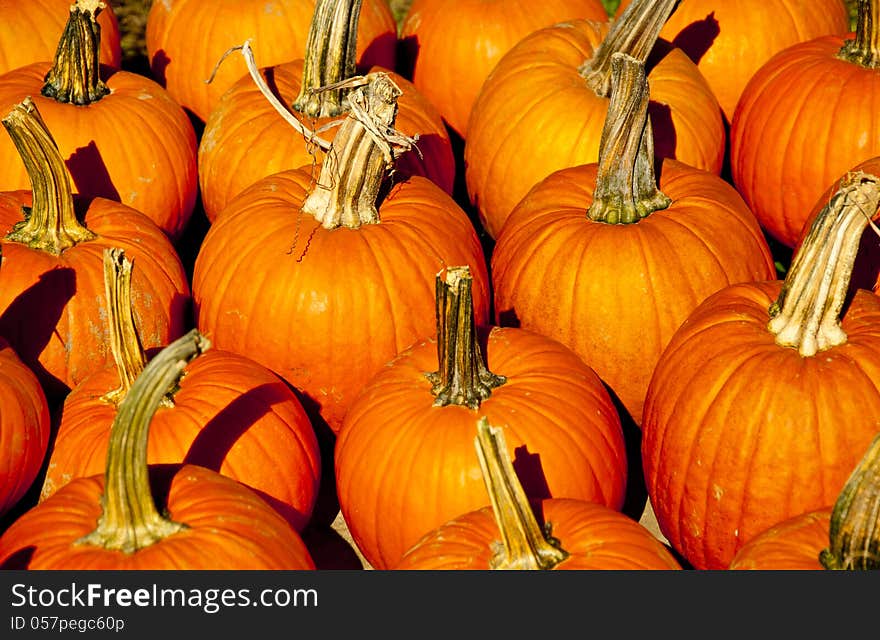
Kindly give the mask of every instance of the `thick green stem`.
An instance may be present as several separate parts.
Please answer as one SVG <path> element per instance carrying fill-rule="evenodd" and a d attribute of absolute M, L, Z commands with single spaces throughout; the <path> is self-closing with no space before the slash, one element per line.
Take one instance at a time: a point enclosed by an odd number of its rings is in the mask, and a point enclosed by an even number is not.
<path fill-rule="evenodd" d="M 871 69 L 877 69 L 880 65 L 880 0 L 858 0 L 857 19 L 854 39 L 847 40 L 839 52 L 838 57 L 849 62 Z"/>
<path fill-rule="evenodd" d="M 26 167 L 33 193 L 32 206 L 24 212 L 25 220 L 16 224 L 6 238 L 52 254 L 57 255 L 81 242 L 92 240 L 97 237 L 77 220 L 69 176 L 63 159 L 34 102 L 28 97 L 14 107 L 2 121 Z"/>
<path fill-rule="evenodd" d="M 348 108 L 344 100 L 352 87 L 342 82 L 356 75 L 356 45 L 358 24 L 362 0 L 317 0 L 307 40 L 300 94 L 293 104 L 293 109 L 310 117 L 332 117 L 342 113 Z"/>
<path fill-rule="evenodd" d="M 79 105 L 87 105 L 97 101 L 109 93 L 109 89 L 100 78 L 100 26 L 97 21 L 97 16 L 107 5 L 101 0 L 76 0 L 70 11 L 70 15 L 57 47 L 53 65 L 45 77 L 41 94 L 61 102 Z"/>
<path fill-rule="evenodd" d="M 859 171 L 841 178 L 838 190 L 814 220 L 800 248 L 794 257 L 777 300 L 770 306 L 768 330 L 775 334 L 778 345 L 796 348 L 805 358 L 846 342 L 847 336 L 840 324 L 841 316 L 862 234 L 880 206 L 880 178 Z"/>
<path fill-rule="evenodd" d="M 613 89 L 600 143 L 597 179 L 593 201 L 586 214 L 593 221 L 614 224 L 632 224 L 656 211 L 667 208 L 672 200 L 659 190 L 654 170 L 653 134 L 648 112 L 649 90 L 643 63 L 627 54 L 617 53 L 612 58 L 612 71 Z"/>
<path fill-rule="evenodd" d="M 472 292 L 472 277 L 467 266 L 447 268 L 445 275 L 438 274 L 436 280 L 436 300 L 438 371 L 425 374 L 432 384 L 435 406 L 460 405 L 475 409 L 479 407 L 481 402 L 490 396 L 492 391 L 506 382 L 506 378 L 492 373 L 484 363 L 475 325 Z"/>
<path fill-rule="evenodd" d="M 349 114 L 334 138 L 332 147 L 325 155 L 319 180 L 307 197 L 302 207 L 303 211 L 312 215 L 327 229 L 335 229 L 343 226 L 352 229 L 379 222 L 378 205 L 379 195 L 384 179 L 395 161 L 400 149 L 409 149 L 414 141 L 393 129 L 397 113 L 397 100 L 402 93 L 400 89 L 386 73 L 379 72 L 367 75 L 365 84 L 355 89 L 349 96 Z"/>
<path fill-rule="evenodd" d="M 612 23 L 609 33 L 595 51 L 592 57 L 579 67 L 578 72 L 599 97 L 609 97 L 611 90 L 611 58 L 616 53 L 625 53 L 644 63 L 656 43 L 662 28 L 674 10 L 679 0 L 633 0 L 620 17 Z"/>
<path fill-rule="evenodd" d="M 147 461 L 147 448 L 150 422 L 168 390 L 176 384 L 188 363 L 209 348 L 209 342 L 194 329 L 163 349 L 148 363 L 119 406 L 111 430 L 105 473 L 105 487 L 102 502 L 103 510 L 95 530 L 82 538 L 76 543 L 98 546 L 108 549 L 131 553 L 155 543 L 186 528 L 186 524 L 174 522 L 159 513 L 152 494 Z"/>
<path fill-rule="evenodd" d="M 846 483 L 832 510 L 830 526 L 829 547 L 820 552 L 820 561 L 825 569 L 852 570 L 880 570 L 880 435 L 877 435 Z"/>
<path fill-rule="evenodd" d="M 477 423 L 478 431 L 475 444 L 483 476 L 502 539 L 496 546 L 489 568 L 495 570 L 551 570 L 570 555 L 560 546 L 560 542 L 552 537 L 548 523 L 546 531 L 540 526 L 510 460 L 502 430 L 491 426 L 485 416 Z"/>

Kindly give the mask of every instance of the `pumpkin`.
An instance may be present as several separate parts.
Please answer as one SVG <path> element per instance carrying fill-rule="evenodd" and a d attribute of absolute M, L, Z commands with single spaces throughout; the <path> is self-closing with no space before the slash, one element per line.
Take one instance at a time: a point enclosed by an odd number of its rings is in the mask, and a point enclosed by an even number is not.
<path fill-rule="evenodd" d="M 555 338 L 576 352 L 607 384 L 637 425 L 641 423 L 643 401 L 654 365 L 669 339 L 689 313 L 709 295 L 731 283 L 772 278 L 776 274 L 771 253 L 757 222 L 735 190 L 720 177 L 670 159 L 661 161 L 659 181 L 654 174 L 648 106 L 649 94 L 643 65 L 632 57 L 615 54 L 615 87 L 607 116 L 600 161 L 556 171 L 534 187 L 515 208 L 497 240 L 492 256 L 491 269 L 497 322 L 504 326 L 518 326 Z"/>
<path fill-rule="evenodd" d="M 661 30 L 660 36 L 682 50 L 694 61 L 716 96 L 729 123 L 742 91 L 754 73 L 774 54 L 792 45 L 819 37 L 834 34 L 843 36 L 849 33 L 849 18 L 846 3 L 841 0 L 724 0 L 682 0 Z M 629 5 L 631 0 L 623 0 L 615 13 L 619 16 Z"/>
<path fill-rule="evenodd" d="M 426 534 L 405 553 L 393 569 L 400 570 L 680 570 L 681 566 L 667 548 L 644 527 L 621 513 L 602 504 L 568 498 L 551 498 L 530 502 L 510 459 L 504 430 L 490 425 L 489 419 L 484 416 L 479 419 L 476 446 L 483 479 L 492 505 L 460 515 Z"/>
<path fill-rule="evenodd" d="M 24 364 L 5 340 L 0 339 L 0 436 L 0 516 L 4 515 L 22 499 L 39 475 L 48 449 L 50 430 L 50 413 L 46 397 L 34 373 Z"/>
<path fill-rule="evenodd" d="M 583 20 L 574 20 L 535 31 L 515 45 L 501 59 L 485 81 L 472 108 L 464 148 L 465 178 L 468 196 L 488 234 L 496 240 L 512 210 L 530 188 L 556 170 L 597 161 L 604 120 L 608 109 L 610 88 L 610 61 L 613 53 L 622 52 L 647 62 L 651 89 L 651 115 L 655 130 L 655 151 L 660 158 L 674 158 L 692 166 L 720 174 L 724 156 L 726 135 L 718 102 L 694 63 L 680 50 L 657 42 L 657 33 L 675 5 L 674 0 L 637 0 L 622 17 L 610 25 Z"/>
<path fill-rule="evenodd" d="M 74 198 L 65 164 L 34 101 L 26 99 L 7 114 L 2 121 L 22 156 L 17 160 L 25 165 L 33 185 L 32 191 L 0 192 L 0 221 L 3 285 L 0 289 L 0 334 L 7 339 L 20 358 L 36 373 L 52 406 L 89 374 L 112 361 L 109 345 L 109 326 L 105 312 L 103 277 L 103 250 L 108 247 L 121 247 L 139 266 L 133 278 L 131 298 L 143 345 L 147 349 L 166 344 L 183 333 L 189 321 L 190 289 L 181 260 L 166 236 L 148 217 L 126 205 L 102 198 Z"/>
<path fill-rule="evenodd" d="M 4 113 L 27 97 L 32 98 L 49 127 L 66 163 L 76 192 L 90 198 L 99 197 L 115 200 L 141 211 L 157 224 L 173 241 L 179 238 L 193 212 L 197 195 L 197 143 L 194 129 L 182 108 L 154 81 L 140 74 L 98 66 L 96 60 L 100 34 L 94 19 L 103 4 L 100 0 L 78 0 L 70 13 L 70 21 L 59 45 L 54 61 L 37 62 L 0 75 L 0 113 Z M 0 191 L 28 189 L 28 177 L 10 140 L 0 140 Z"/>
<path fill-rule="evenodd" d="M 485 505 L 485 490 L 473 451 L 473 422 L 483 415 L 503 429 L 515 450 L 522 481 L 530 498 L 577 498 L 620 511 L 624 502 L 628 462 L 620 419 L 609 394 L 595 373 L 569 349 L 554 340 L 522 329 L 475 326 L 469 269 L 451 267 L 437 277 L 436 331 L 432 339 L 423 339 L 401 353 L 370 380 L 348 410 L 337 439 L 334 457 L 337 494 L 342 514 L 356 544 L 373 568 L 390 568 L 420 536 L 456 516 Z"/>
<path fill-rule="evenodd" d="M 858 163 L 880 154 L 880 125 L 874 116 L 880 96 L 880 77 L 877 70 L 880 57 L 880 0 L 863 0 L 859 5 L 857 32 L 848 40 L 839 35 L 828 35 L 793 45 L 776 54 L 755 73 L 745 88 L 732 119 L 730 135 L 731 174 L 735 185 L 768 233 L 785 246 L 792 247 L 797 243 L 806 218 L 821 195 L 844 172 Z"/>
<path fill-rule="evenodd" d="M 269 6 L 262 0 L 176 0 L 172 2 L 153 2 L 147 15 L 145 37 L 152 75 L 171 95 L 174 99 L 200 121 L 204 122 L 222 94 L 247 72 L 242 60 L 228 59 L 218 64 L 228 50 L 250 39 L 257 59 L 264 65 L 269 66 L 300 58 L 305 50 L 310 23 L 317 0 L 276 0 Z M 396 57 L 396 23 L 386 0 L 366 0 L 360 16 L 356 42 L 358 63 L 363 69 L 378 64 L 393 69 Z"/>
<path fill-rule="evenodd" d="M 150 465 L 185 462 L 209 468 L 241 482 L 258 492 L 300 532 L 309 520 L 317 495 L 320 473 L 320 456 L 317 439 L 307 415 L 292 390 L 271 372 L 247 357 L 213 348 L 188 364 L 179 385 L 167 396 L 152 418 L 147 460 Z M 120 403 L 147 363 L 130 308 L 132 264 L 121 251 L 106 248 L 104 254 L 107 313 L 111 326 L 111 349 L 116 363 L 89 375 L 65 397 L 40 497 L 43 501 L 73 478 L 99 474 L 103 469 L 111 427 Z"/>
<path fill-rule="evenodd" d="M 697 569 L 726 569 L 741 547 L 764 530 L 791 517 L 832 504 L 858 460 L 880 428 L 880 328 L 880 298 L 866 289 L 850 290 L 849 281 L 861 235 L 880 204 L 880 177 L 856 172 L 848 177 L 814 223 L 809 235 L 793 259 L 785 279 L 736 284 L 717 291 L 692 312 L 676 332 L 656 365 L 646 396 L 642 432 L 642 457 L 646 486 L 661 531 L 673 547 Z"/>
<path fill-rule="evenodd" d="M 880 519 L 878 513 L 880 494 L 880 435 L 876 435 L 850 476 L 832 507 L 820 509 L 795 516 L 760 533 L 749 540 L 735 555 L 730 565 L 730 570 L 855 570 L 880 568 Z"/>
<path fill-rule="evenodd" d="M 351 111 L 335 136 L 332 150 L 317 176 L 306 170 L 288 170 L 260 180 L 237 196 L 209 227 L 195 261 L 192 288 L 197 325 L 218 348 L 249 354 L 300 391 L 310 415 L 338 431 L 347 407 L 363 384 L 394 355 L 429 332 L 434 302 L 434 275 L 447 264 L 467 264 L 475 275 L 475 298 L 480 320 L 488 319 L 488 277 L 484 254 L 470 219 L 449 195 L 428 179 L 416 175 L 390 184 L 385 175 L 394 162 L 392 148 L 407 141 L 395 133 L 392 142 L 374 139 L 365 132 L 393 130 L 396 100 L 401 92 L 387 74 L 379 73 L 353 92 L 363 124 Z"/>
<path fill-rule="evenodd" d="M 318 0 L 310 31 L 310 41 L 304 56 L 260 69 L 256 69 L 256 61 L 246 58 L 252 73 L 239 79 L 221 96 L 207 118 L 198 151 L 199 177 L 203 208 L 209 221 L 213 221 L 235 195 L 258 180 L 278 172 L 321 162 L 336 130 L 332 128 L 348 110 L 347 95 L 355 86 L 356 63 L 349 33 L 358 25 L 351 19 L 359 14 L 360 0 Z M 448 133 L 435 106 L 408 81 L 382 66 L 372 66 L 371 72 L 386 72 L 401 90 L 395 123 L 396 129 L 409 136 L 417 136 L 416 149 L 399 157 L 394 171 L 400 175 L 424 175 L 452 195 L 455 173 L 455 161 Z M 342 85 L 336 90 L 323 90 L 323 85 Z M 299 129 L 291 129 L 291 118 Z"/>
<path fill-rule="evenodd" d="M 252 491 L 236 481 L 195 464 L 150 466 L 146 462 L 150 420 L 170 388 L 177 382 L 186 363 L 210 346 L 194 329 L 165 347 L 148 363 L 122 402 L 113 424 L 104 474 L 75 479 L 19 517 L 0 537 L 0 568 L 42 570 L 194 570 L 223 569 L 227 570 L 314 569 L 314 563 L 301 538 L 287 522 Z"/>
<path fill-rule="evenodd" d="M 398 65 L 421 93 L 436 106 L 445 121 L 460 137 L 464 139 L 471 107 L 484 81 L 501 57 L 520 40 L 537 29 L 575 18 L 606 22 L 609 16 L 600 0 L 547 0 L 543 2 L 476 0 L 458 1 L 453 5 L 443 0 L 414 0 L 409 6 L 400 27 L 401 52 L 398 56 Z"/>

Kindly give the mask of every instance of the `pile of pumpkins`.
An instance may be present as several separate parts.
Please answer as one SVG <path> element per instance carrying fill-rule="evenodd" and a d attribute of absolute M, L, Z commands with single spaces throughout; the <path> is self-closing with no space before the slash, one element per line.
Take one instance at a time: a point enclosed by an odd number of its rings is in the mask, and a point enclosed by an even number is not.
<path fill-rule="evenodd" d="M 108 0 L 38 0 L 0 4 L 0 226 L 0 568 L 26 569 L 319 569 L 340 566 L 319 539 L 339 513 L 358 552 L 373 569 L 880 569 L 880 301 L 878 297 L 880 170 L 880 0 L 668 0 L 412 1 L 399 21 L 386 0 L 277 0 L 188 0 L 154 2 L 145 18 L 149 71 L 122 68 L 119 23 Z M 650 507 L 663 540 L 639 521 Z"/>

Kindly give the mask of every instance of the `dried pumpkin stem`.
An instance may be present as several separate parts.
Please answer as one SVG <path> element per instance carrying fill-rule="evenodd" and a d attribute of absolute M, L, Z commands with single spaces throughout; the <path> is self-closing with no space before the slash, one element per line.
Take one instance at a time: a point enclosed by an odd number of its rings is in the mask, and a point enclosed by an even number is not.
<path fill-rule="evenodd" d="M 29 247 L 57 255 L 81 242 L 92 240 L 97 236 L 80 223 L 76 216 L 69 174 L 55 142 L 32 99 L 28 97 L 14 107 L 2 121 L 25 165 L 32 188 L 33 199 L 31 208 L 24 211 L 25 219 L 14 226 L 5 239 L 28 245 Z"/>
<path fill-rule="evenodd" d="M 809 357 L 821 351 L 846 342 L 847 336 L 840 324 L 841 316 L 862 234 L 876 213 L 880 204 L 880 178 L 860 171 L 848 175 L 840 180 L 838 190 L 815 218 L 800 248 L 794 257 L 778 298 L 770 307 L 768 330 L 775 334 L 777 344 L 797 348 L 802 356 Z"/>
<path fill-rule="evenodd" d="M 445 275 L 439 273 L 436 278 L 436 302 L 438 370 L 425 375 L 432 384 L 432 392 L 435 397 L 434 406 L 460 405 L 475 409 L 479 407 L 481 402 L 489 397 L 492 390 L 506 383 L 506 377 L 491 373 L 484 362 L 476 332 L 472 293 L 472 277 L 467 266 L 447 267 Z"/>
<path fill-rule="evenodd" d="M 570 555 L 560 546 L 560 542 L 552 537 L 549 522 L 545 530 L 540 526 L 510 460 L 502 430 L 490 425 L 486 416 L 477 422 L 478 432 L 475 443 L 481 469 L 502 539 L 495 547 L 493 556 L 490 562 L 490 570 L 551 570 Z"/>
<path fill-rule="evenodd" d="M 841 59 L 872 69 L 880 68 L 880 0 L 858 0 L 856 26 L 854 39 L 847 40 L 837 55 Z"/>
<path fill-rule="evenodd" d="M 611 60 L 613 55 L 619 52 L 628 54 L 644 63 L 656 43 L 661 29 L 673 12 L 679 0 L 633 0 L 620 17 L 613 22 L 607 35 L 596 49 L 592 57 L 579 67 L 578 72 L 585 80 L 587 84 L 599 97 L 608 97 L 611 92 Z"/>
<path fill-rule="evenodd" d="M 379 222 L 378 206 L 379 194 L 385 178 L 400 153 L 412 147 L 415 140 L 395 131 L 394 124 L 397 113 L 397 101 L 402 91 L 386 73 L 378 72 L 365 77 L 364 82 L 349 94 L 349 113 L 336 135 L 331 148 L 325 155 L 319 179 L 306 198 L 301 210 L 312 215 L 327 229 L 346 227 L 350 229 Z"/>
<path fill-rule="evenodd" d="M 100 26 L 97 20 L 98 15 L 107 5 L 101 0 L 77 0 L 71 7 L 69 18 L 58 44 L 53 65 L 45 77 L 42 94 L 60 102 L 81 105 L 87 105 L 97 101 L 111 91 L 100 78 Z"/>
<path fill-rule="evenodd" d="M 309 117 L 332 117 L 343 113 L 347 108 L 345 99 L 351 88 L 341 82 L 356 75 L 356 48 L 357 28 L 363 0 L 317 0 L 307 40 L 300 94 L 292 105 L 295 110 Z"/>
<path fill-rule="evenodd" d="M 659 190 L 654 170 L 653 132 L 648 114 L 649 91 L 643 63 L 628 55 L 617 52 L 612 58 L 613 89 L 600 142 L 597 179 L 593 201 L 586 214 L 593 221 L 614 224 L 628 224 L 636 222 L 656 211 L 667 208 L 672 200 Z"/>
<path fill-rule="evenodd" d="M 152 496 L 147 459 L 147 447 L 150 422 L 168 390 L 176 384 L 188 363 L 210 347 L 210 343 L 194 329 L 160 351 L 145 367 L 119 406 L 111 430 L 105 473 L 105 488 L 102 500 L 103 510 L 95 530 L 78 540 L 77 544 L 92 545 L 128 553 L 137 551 L 186 528 L 186 524 L 175 522 L 161 515 Z"/>
<path fill-rule="evenodd" d="M 877 435 L 847 481 L 832 510 L 830 526 L 829 546 L 820 553 L 820 561 L 824 568 L 831 570 L 880 570 L 880 435 Z"/>

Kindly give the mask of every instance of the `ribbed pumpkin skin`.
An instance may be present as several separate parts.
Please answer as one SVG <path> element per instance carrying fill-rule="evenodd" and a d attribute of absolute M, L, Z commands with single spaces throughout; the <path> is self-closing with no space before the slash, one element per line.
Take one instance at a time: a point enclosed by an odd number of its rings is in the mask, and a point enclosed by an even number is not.
<path fill-rule="evenodd" d="M 196 465 L 174 465 L 169 468 L 151 467 L 152 486 L 170 486 L 167 496 L 167 507 L 171 520 L 188 524 L 188 529 L 131 554 L 75 543 L 78 539 L 94 530 L 101 513 L 100 501 L 104 483 L 103 475 L 76 479 L 17 519 L 0 538 L 0 569 L 62 570 L 314 570 L 315 565 L 303 541 L 290 525 L 251 490 L 230 478 Z"/>
<path fill-rule="evenodd" d="M 34 373 L 22 363 L 11 347 L 0 338 L 0 429 L 0 515 L 5 514 L 23 497 L 38 475 L 47 452 L 50 429 L 50 415 L 46 398 Z"/>
<path fill-rule="evenodd" d="M 493 251 L 492 268 L 497 323 L 520 326 L 558 339 L 579 354 L 613 390 L 636 422 L 640 423 L 644 398 L 654 365 L 677 327 L 704 298 L 730 283 L 775 278 L 773 259 L 756 221 L 732 187 L 718 177 L 666 159 L 659 180 L 660 189 L 674 202 L 635 224 L 615 225 L 593 222 L 586 216 L 596 183 L 597 165 L 593 164 L 558 171 L 536 186 L 513 212 Z"/>
<path fill-rule="evenodd" d="M 151 464 L 188 462 L 206 467 L 239 481 L 257 491 L 300 532 L 309 519 L 316 500 L 320 475 L 320 455 L 316 436 L 305 412 L 292 390 L 274 374 L 252 360 L 230 352 L 212 349 L 189 363 L 174 398 L 174 408 L 160 407 L 151 421 L 147 461 Z M 72 390 L 65 400 L 46 474 L 41 500 L 45 499 L 73 478 L 100 474 L 104 471 L 110 428 L 117 412 L 115 406 L 100 397 L 119 386 L 118 374 L 114 365 L 90 376 Z"/>
<path fill-rule="evenodd" d="M 84 218 L 84 225 L 99 237 L 94 240 L 80 243 L 57 257 L 12 241 L 2 240 L 3 274 L 0 290 L 0 332 L 10 343 L 26 365 L 35 371 L 50 399 L 59 394 L 64 395 L 89 374 L 113 362 L 109 347 L 109 328 L 106 317 L 103 268 L 103 249 L 120 247 L 133 262 L 131 297 L 134 315 L 144 349 L 166 345 L 183 334 L 189 326 L 189 284 L 180 259 L 165 235 L 145 215 L 117 202 L 97 198 L 92 201 Z M 22 217 L 21 206 L 31 204 L 31 192 L 0 192 L 0 234 L 5 236 Z"/>
<path fill-rule="evenodd" d="M 548 0 L 538 3 L 520 0 L 413 0 L 401 25 L 400 36 L 404 53 L 398 61 L 402 68 L 411 69 L 411 78 L 416 87 L 435 105 L 451 128 L 464 138 L 471 108 L 483 82 L 503 55 L 519 41 L 537 29 L 571 19 L 582 19 L 607 22 L 608 16 L 600 0 Z"/>
<path fill-rule="evenodd" d="M 789 519 L 755 536 L 739 550 L 729 566 L 730 570 L 824 570 L 818 558 L 822 550 L 828 548 L 831 512 L 831 508 L 823 510 L 810 512 Z"/>
<path fill-rule="evenodd" d="M 576 70 L 588 59 L 607 33 L 607 24 L 573 21 L 533 32 L 504 55 L 487 79 L 473 106 L 464 152 L 467 190 L 489 235 L 496 238 L 513 208 L 532 186 L 555 170 L 597 161 L 601 135 L 610 100 L 596 96 Z M 673 158 L 713 173 L 721 172 L 726 136 L 718 103 L 705 80 L 688 57 L 680 50 L 672 49 L 648 70 L 652 102 L 649 109 L 652 119 L 656 154 L 662 158 Z"/>
<path fill-rule="evenodd" d="M 491 372 L 508 377 L 476 411 L 462 406 L 434 407 L 431 385 L 423 373 L 438 370 L 436 339 L 426 340 L 406 350 L 372 379 L 352 405 L 340 431 L 335 450 L 337 498 L 355 543 L 374 568 L 390 568 L 426 532 L 457 516 L 485 505 L 488 498 L 474 446 L 476 423 L 483 416 L 502 429 L 510 451 L 515 452 L 525 490 L 532 498 L 567 497 L 604 504 L 613 509 L 622 508 L 626 486 L 627 462 L 620 419 L 610 397 L 596 375 L 573 352 L 557 342 L 526 330 L 495 327 L 490 331 L 484 352 Z"/>
<path fill-rule="evenodd" d="M 832 183 L 857 163 L 880 154 L 880 124 L 875 117 L 880 107 L 880 74 L 834 57 L 845 42 L 841 36 L 827 36 L 793 46 L 773 56 L 754 76 L 744 90 L 731 125 L 731 169 L 734 183 L 761 223 L 777 240 L 791 248 L 795 245 L 806 219 L 818 199 Z"/>
<path fill-rule="evenodd" d="M 767 329 L 769 305 L 777 299 L 782 281 L 731 286 L 706 300 L 677 331 L 655 369 L 645 402 L 642 454 L 646 485 L 660 529 L 672 545 L 697 569 L 726 569 L 739 548 L 760 532 L 788 518 L 833 504 L 850 474 L 880 426 L 880 394 L 874 381 L 880 380 L 880 298 L 864 290 L 857 291 L 841 322 L 848 342 L 805 359 L 796 349 L 778 346 Z"/>
<path fill-rule="evenodd" d="M 193 296 L 198 328 L 219 348 L 248 354 L 316 402 L 322 418 L 337 432 L 347 407 L 363 384 L 397 353 L 435 330 L 435 275 L 447 265 L 469 265 L 474 279 L 473 292 L 478 323 L 488 321 L 489 281 L 481 246 L 469 218 L 448 195 L 427 179 L 416 176 L 394 186 L 378 211 L 382 222 L 353 229 L 326 230 L 300 208 L 314 178 L 304 170 L 288 170 L 260 180 L 238 196 L 208 230 L 196 260 L 193 277 Z"/>
<path fill-rule="evenodd" d="M 194 128 L 185 113 L 157 83 L 136 73 L 116 71 L 103 77 L 111 93 L 88 106 L 61 103 L 40 94 L 44 78 L 52 62 L 32 64 L 0 76 L 0 112 L 5 114 L 26 97 L 31 96 L 64 158 L 71 176 L 74 193 L 120 201 L 146 214 L 174 241 L 179 237 L 193 212 L 198 191 L 197 144 Z M 0 137 L 0 191 L 27 189 L 31 187 L 25 168 L 9 136 Z"/>
<path fill-rule="evenodd" d="M 621 513 L 600 504 L 571 499 L 560 498 L 542 500 L 539 507 L 544 521 L 552 525 L 552 535 L 560 541 L 560 546 L 571 555 L 555 566 L 553 570 L 680 570 L 681 566 L 667 548 L 644 527 Z M 407 551 L 394 570 L 489 570 L 494 550 L 492 546 L 502 538 L 491 507 L 485 507 L 458 517 L 426 535 Z"/>
<path fill-rule="evenodd" d="M 235 83 L 220 99 L 208 118 L 200 143 L 198 157 L 201 195 L 206 215 L 211 222 L 225 208 L 233 197 L 258 180 L 280 171 L 307 166 L 312 162 L 321 162 L 324 154 L 319 147 L 307 144 L 306 140 L 278 115 L 248 75 Z M 396 73 L 385 70 L 404 92 L 399 98 L 395 128 L 408 136 L 419 134 L 417 145 L 422 157 L 414 150 L 404 153 L 397 162 L 396 171 L 403 175 L 421 175 L 429 178 L 448 193 L 452 193 L 455 174 L 455 161 L 448 133 L 436 108 L 408 81 Z M 261 71 L 284 104 L 292 104 L 301 89 L 303 62 L 302 58 Z M 346 116 L 310 120 L 299 116 L 309 127 L 315 129 Z M 324 139 L 331 141 L 338 127 L 317 134 Z"/>
<path fill-rule="evenodd" d="M 240 54 L 234 52 L 222 62 L 211 83 L 205 83 L 226 51 L 249 39 L 258 67 L 267 67 L 303 58 L 316 0 L 198 0 L 153 1 L 147 17 L 145 39 L 153 77 L 183 106 L 204 122 L 223 93 L 238 80 L 247 74 L 246 66 Z M 394 69 L 396 57 L 396 23 L 386 0 L 364 0 L 358 24 L 357 47 L 358 64 L 366 69 L 376 64 Z"/>
<path fill-rule="evenodd" d="M 694 0 L 682 0 L 663 27 L 659 36 L 673 43 L 686 52 L 696 64 L 715 94 L 728 121 L 732 118 L 739 97 L 752 75 L 774 54 L 792 45 L 826 35 L 846 35 L 849 31 L 849 19 L 846 4 L 841 0 Z M 616 12 L 617 17 L 631 4 L 630 0 L 623 0 Z"/>
<path fill-rule="evenodd" d="M 36 62 L 51 61 L 54 57 L 74 0 L 0 0 L 0 74 Z M 119 27 L 111 2 L 105 2 L 106 6 L 98 15 L 97 21 L 101 28 L 101 38 L 99 59 L 101 63 L 116 68 L 120 68 L 122 56 Z"/>

